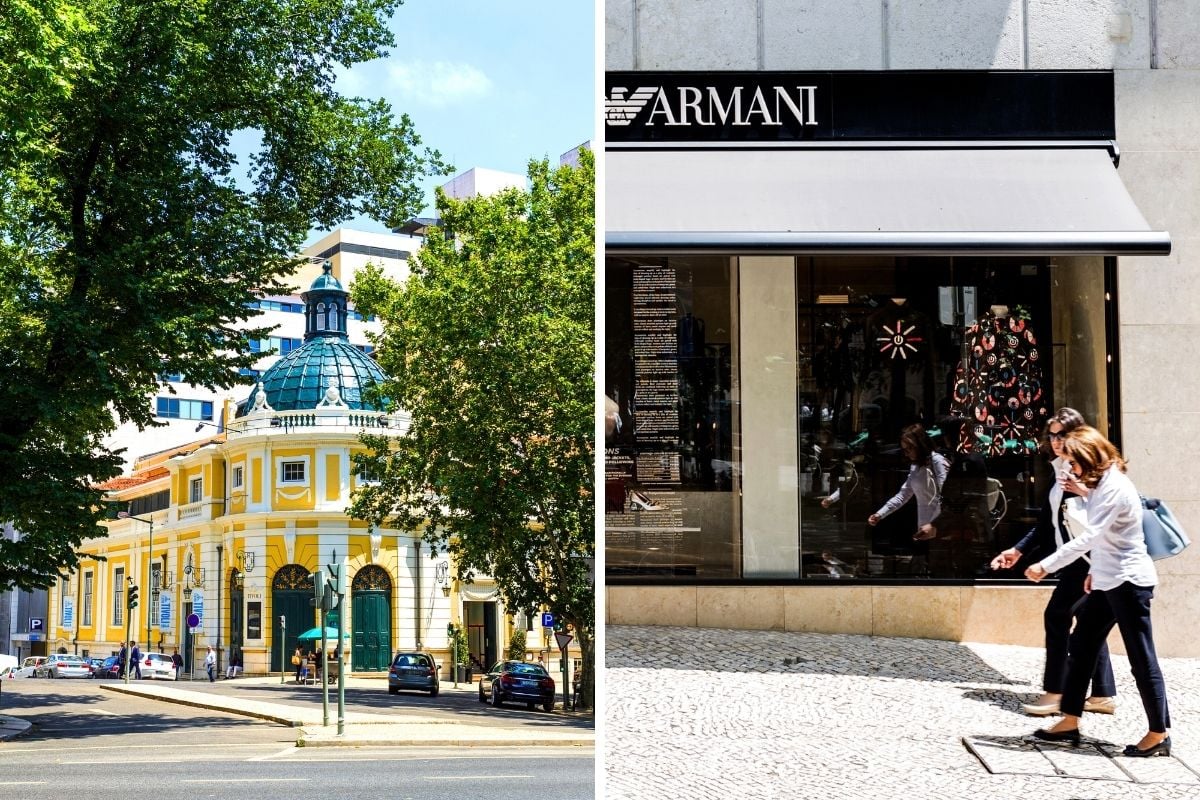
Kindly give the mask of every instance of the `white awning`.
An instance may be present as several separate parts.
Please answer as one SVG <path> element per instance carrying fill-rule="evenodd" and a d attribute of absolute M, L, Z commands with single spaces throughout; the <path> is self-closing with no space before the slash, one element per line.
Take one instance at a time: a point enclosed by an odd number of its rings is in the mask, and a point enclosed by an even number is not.
<path fill-rule="evenodd" d="M 609 150 L 605 159 L 606 251 L 858 253 L 1035 255 L 1039 254 L 1166 255 L 1171 247 L 1169 233 L 1151 230 L 1124 186 L 1107 150 L 1099 148 L 955 148 L 758 150 Z"/>

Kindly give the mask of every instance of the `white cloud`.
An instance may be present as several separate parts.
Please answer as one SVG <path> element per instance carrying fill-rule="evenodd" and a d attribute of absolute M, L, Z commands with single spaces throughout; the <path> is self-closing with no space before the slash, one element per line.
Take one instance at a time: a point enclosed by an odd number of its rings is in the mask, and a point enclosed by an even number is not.
<path fill-rule="evenodd" d="M 391 82 L 402 98 L 434 106 L 447 106 L 486 95 L 492 87 L 492 82 L 480 69 L 468 64 L 439 61 L 435 62 L 417 62 L 393 65 L 389 71 Z"/>

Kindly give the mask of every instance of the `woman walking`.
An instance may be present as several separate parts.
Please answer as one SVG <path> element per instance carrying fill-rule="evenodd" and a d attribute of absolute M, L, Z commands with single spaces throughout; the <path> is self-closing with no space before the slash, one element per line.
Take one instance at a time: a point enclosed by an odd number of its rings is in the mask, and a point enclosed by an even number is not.
<path fill-rule="evenodd" d="M 1069 433 L 1064 443 L 1064 456 L 1077 480 L 1090 490 L 1086 503 L 1088 522 L 1087 531 L 1026 571 L 1026 577 L 1036 582 L 1091 551 L 1091 565 L 1083 590 L 1089 593 L 1078 615 L 1078 622 L 1070 641 L 1071 660 L 1060 705 L 1063 717 L 1056 725 L 1033 733 L 1035 741 L 1080 743 L 1079 727 L 1088 681 L 1094 671 L 1102 644 L 1115 623 L 1120 631 L 1147 718 L 1148 730 L 1138 743 L 1125 746 L 1124 755 L 1131 757 L 1170 756 L 1169 715 L 1165 686 L 1154 646 L 1150 610 L 1157 573 L 1147 552 L 1142 527 L 1142 504 L 1137 490 L 1125 473 L 1126 465 L 1117 448 L 1094 428 L 1083 426 Z"/>
<path fill-rule="evenodd" d="M 991 562 L 992 570 L 1012 568 L 1023 555 L 1042 557 L 1065 545 L 1071 538 L 1064 519 L 1067 502 L 1071 497 L 1087 497 L 1089 489 L 1076 481 L 1063 456 L 1063 442 L 1068 434 L 1086 424 L 1079 411 L 1063 407 L 1048 420 L 1045 438 L 1054 457 L 1051 463 L 1055 479 L 1039 517 L 1038 524 L 1016 545 L 998 554 Z M 1058 572 L 1058 581 L 1044 611 L 1045 646 L 1046 654 L 1042 696 L 1034 702 L 1021 706 L 1025 713 L 1035 716 L 1045 716 L 1059 713 L 1068 664 L 1068 644 L 1072 626 L 1086 596 L 1084 584 L 1091 563 L 1085 556 L 1067 564 Z M 1114 714 L 1116 689 L 1107 644 L 1102 643 L 1091 681 L 1092 692 L 1083 705 L 1086 712 Z"/>
<path fill-rule="evenodd" d="M 868 525 L 875 526 L 884 518 L 898 510 L 911 499 L 916 498 L 918 530 L 913 534 L 913 540 L 924 540 L 934 538 L 936 533 L 933 523 L 940 510 L 940 491 L 948 473 L 949 463 L 946 458 L 934 450 L 932 442 L 921 425 L 915 424 L 907 427 L 902 431 L 899 439 L 901 450 L 910 464 L 909 472 L 899 491 L 872 515 L 868 519 Z"/>

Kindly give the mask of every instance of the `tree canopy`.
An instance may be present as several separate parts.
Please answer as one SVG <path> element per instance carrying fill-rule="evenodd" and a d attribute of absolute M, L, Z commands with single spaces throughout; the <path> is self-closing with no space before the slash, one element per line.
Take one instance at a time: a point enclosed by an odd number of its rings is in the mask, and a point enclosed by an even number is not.
<path fill-rule="evenodd" d="M 359 466 L 379 481 L 358 491 L 350 513 L 378 525 L 423 531 L 426 542 L 451 554 L 461 579 L 484 573 L 492 576 L 509 609 L 533 612 L 544 606 L 573 626 L 583 651 L 586 676 L 592 674 L 594 622 L 593 560 L 595 549 L 593 486 L 594 432 L 594 166 L 590 152 L 582 153 L 580 166 L 551 169 L 545 161 L 529 165 L 529 191 L 514 189 L 458 202 L 438 195 L 439 224 L 416 257 L 411 277 L 402 285 L 389 280 L 377 269 L 360 272 L 351 291 L 358 307 L 383 321 L 375 353 L 389 378 L 381 393 L 413 418 L 405 437 L 366 436 L 367 453 L 357 459 Z"/>
<path fill-rule="evenodd" d="M 396 225 L 421 208 L 420 177 L 448 171 L 437 152 L 424 148 L 408 116 L 395 117 L 386 102 L 344 97 L 334 90 L 335 69 L 377 57 L 394 42 L 385 22 L 402 0 L 0 0 L 0 221 L 0 362 L 8 372 L 0 385 L 0 517 L 22 533 L 18 542 L 0 541 L 0 588 L 44 586 L 77 563 L 75 550 L 84 539 L 103 535 L 97 483 L 120 473 L 121 458 L 103 447 L 104 436 L 120 422 L 153 425 L 152 398 L 161 373 L 182 372 L 192 384 L 228 389 L 253 359 L 247 341 L 265 334 L 243 324 L 257 313 L 246 305 L 256 295 L 284 291 L 281 280 L 297 266 L 296 254 L 311 228 L 329 228 L 359 213 Z M 248 163 L 239 163 L 230 142 L 235 136 L 261 143 Z"/>

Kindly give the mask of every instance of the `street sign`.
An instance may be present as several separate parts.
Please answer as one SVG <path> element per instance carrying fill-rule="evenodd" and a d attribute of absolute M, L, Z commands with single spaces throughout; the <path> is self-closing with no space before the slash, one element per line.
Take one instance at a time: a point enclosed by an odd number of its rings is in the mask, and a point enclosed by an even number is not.
<path fill-rule="evenodd" d="M 554 627 L 554 617 L 553 613 L 549 612 L 542 612 L 542 627 L 546 628 L 550 628 Z"/>
<path fill-rule="evenodd" d="M 159 597 L 159 628 L 165 631 L 170 629 L 171 625 L 172 598 L 170 594 L 163 592 Z"/>
<path fill-rule="evenodd" d="M 188 615 L 186 622 L 188 628 L 195 628 L 199 626 L 200 622 L 200 618 L 196 613 L 192 613 Z"/>
<path fill-rule="evenodd" d="M 29 618 L 29 632 L 44 632 L 44 618 Z"/>
<path fill-rule="evenodd" d="M 559 632 L 554 635 L 560 650 L 565 650 L 569 644 L 573 639 L 572 635 L 568 633 Z"/>

